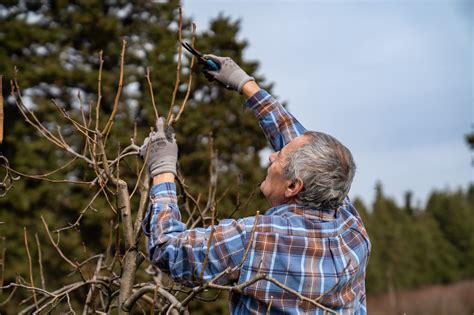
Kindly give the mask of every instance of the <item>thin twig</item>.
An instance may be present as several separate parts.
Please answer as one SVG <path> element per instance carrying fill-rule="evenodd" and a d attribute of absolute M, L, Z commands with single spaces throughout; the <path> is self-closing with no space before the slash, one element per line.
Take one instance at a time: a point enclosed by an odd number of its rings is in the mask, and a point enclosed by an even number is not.
<path fill-rule="evenodd" d="M 38 235 L 39 234 L 35 233 L 35 239 L 37 247 L 38 253 L 38 262 L 40 270 L 40 274 L 41 284 L 42 289 L 44 289 L 46 288 L 45 284 L 45 280 L 43 271 L 42 258 L 41 246 L 39 240 Z"/>
<path fill-rule="evenodd" d="M 142 232 L 142 224 L 144 217 L 145 212 L 148 204 L 149 196 L 150 180 L 150 176 L 148 172 L 145 172 L 144 178 L 142 179 L 140 187 L 140 198 L 139 202 L 138 209 L 134 225 L 134 229 L 135 239 L 138 244 L 139 241 L 139 237 Z"/>
<path fill-rule="evenodd" d="M 93 283 L 89 289 L 86 299 L 85 304 L 83 311 L 83 315 L 89 314 L 91 306 L 94 304 L 93 298 L 94 300 L 94 296 L 95 286 Z M 99 258 L 92 279 L 92 281 L 96 281 L 102 266 L 103 255 L 99 255 Z M 91 310 L 94 311 L 94 309 Z"/>
<path fill-rule="evenodd" d="M 98 131 L 99 129 L 100 107 L 102 98 L 102 72 L 104 60 L 103 59 L 103 52 L 102 49 L 99 53 L 99 71 L 97 83 L 97 98 L 95 118 L 95 130 Z"/>
<path fill-rule="evenodd" d="M 70 294 L 66 293 L 66 297 L 68 306 L 72 314 L 74 315 L 76 314 L 71 304 L 69 295 Z"/>
<path fill-rule="evenodd" d="M 210 160 L 209 173 L 209 182 L 207 202 L 206 206 L 203 212 L 205 214 L 211 207 L 215 202 L 215 198 L 217 189 L 218 171 L 218 161 L 217 152 L 214 148 L 214 140 L 211 132 L 209 137 L 210 141 L 209 142 Z"/>
<path fill-rule="evenodd" d="M 34 286 L 33 271 L 32 264 L 32 260 L 29 249 L 28 243 L 27 230 L 25 226 L 24 228 L 24 242 L 28 259 L 29 273 L 30 283 L 33 288 Z M 38 303 L 35 291 L 34 290 L 32 291 L 33 297 L 33 298 L 36 308 L 38 308 Z"/>
<path fill-rule="evenodd" d="M 337 312 L 333 310 L 328 308 L 321 304 L 307 297 L 306 297 L 295 290 L 287 286 L 275 279 L 267 276 L 265 276 L 265 280 L 269 281 L 286 291 L 293 294 L 301 300 L 308 302 L 322 309 L 327 312 L 334 314 L 338 314 Z"/>
<path fill-rule="evenodd" d="M 153 303 L 150 310 L 150 315 L 154 315 L 155 313 L 155 306 L 157 298 L 157 293 L 159 286 L 156 285 L 155 288 L 153 296 Z"/>
<path fill-rule="evenodd" d="M 88 132 L 92 132 L 94 131 L 88 129 L 87 125 L 82 125 L 75 120 L 70 116 L 68 112 L 66 112 L 53 98 L 51 101 L 55 107 L 67 121 L 68 121 L 74 126 L 76 130 L 83 134 L 87 138 L 92 141 L 94 140 L 88 135 Z"/>
<path fill-rule="evenodd" d="M 207 248 L 200 275 L 200 280 L 204 280 L 205 269 L 207 266 L 209 255 L 213 240 L 215 231 L 215 226 L 216 212 L 216 208 L 214 204 L 211 209 L 212 218 L 211 223 L 211 230 L 207 244 Z"/>
<path fill-rule="evenodd" d="M 84 215 L 91 206 L 92 204 L 104 189 L 104 187 L 101 187 L 95 194 L 86 206 L 80 211 L 80 215 L 79 216 L 73 224 L 70 224 L 66 227 L 61 228 L 54 231 L 56 233 L 57 233 L 79 226 L 81 220 Z"/>
<path fill-rule="evenodd" d="M 31 175 L 23 173 L 12 168 L 7 165 L 2 166 L 13 173 L 14 173 L 23 177 L 25 177 L 33 179 L 43 180 L 48 182 L 57 183 L 67 183 L 85 185 L 91 186 L 92 182 L 80 181 L 76 180 L 62 179 L 51 179 L 45 178 L 46 174 L 36 175 Z M 58 169 L 51 172 L 49 173 L 54 173 L 64 168 L 66 166 L 63 166 Z"/>
<path fill-rule="evenodd" d="M 64 147 L 60 140 L 55 136 L 46 128 L 44 127 L 33 112 L 29 108 L 24 105 L 23 99 L 21 94 L 21 90 L 18 84 L 16 76 L 16 68 L 15 73 L 14 80 L 11 81 L 11 95 L 15 100 L 17 106 L 25 120 L 25 121 L 31 125 L 41 133 L 45 138 L 59 147 L 64 149 Z"/>
<path fill-rule="evenodd" d="M 229 216 L 229 218 L 232 218 L 235 213 L 239 210 L 243 208 L 247 208 L 248 205 L 259 189 L 259 186 L 261 185 L 258 185 L 254 187 L 246 201 L 242 204 L 241 205 L 240 200 L 239 196 L 238 196 L 235 208 L 234 208 Z"/>
<path fill-rule="evenodd" d="M 4 301 L 0 303 L 0 306 L 4 306 L 5 305 L 9 302 L 16 292 L 16 290 L 19 288 L 17 287 L 13 287 L 13 289 L 9 295 Z M 4 287 L 3 288 L 3 284 L 1 288 L 0 286 L 0 292 L 2 292 Z"/>
<path fill-rule="evenodd" d="M 51 234 L 48 226 L 43 216 L 41 215 L 40 217 L 42 221 L 46 231 L 51 243 L 56 250 L 65 261 L 72 266 L 72 267 L 77 268 L 77 264 L 76 264 L 67 258 L 63 253 L 59 247 L 54 241 Z"/>
<path fill-rule="evenodd" d="M 121 60 L 120 65 L 120 70 L 119 81 L 114 103 L 113 109 L 108 121 L 103 131 L 102 130 L 102 135 L 105 139 L 104 142 L 106 142 L 109 133 L 112 127 L 118 108 L 119 101 L 122 91 L 123 84 L 124 70 L 124 62 L 126 45 L 127 43 L 125 39 L 123 39 L 122 42 Z"/>
<path fill-rule="evenodd" d="M 157 109 L 155 102 L 153 88 L 149 70 L 148 66 L 146 69 L 146 73 L 145 77 L 146 77 L 149 88 L 149 91 L 152 103 L 153 108 L 155 115 L 156 121 L 157 121 L 159 117 Z"/>
<path fill-rule="evenodd" d="M 268 305 L 266 313 L 267 315 L 271 314 L 271 308 L 273 300 L 273 296 L 271 296 L 270 301 Z"/>
<path fill-rule="evenodd" d="M 19 85 L 17 81 L 16 72 L 15 73 L 14 79 L 11 83 L 11 95 L 15 100 L 17 107 L 27 123 L 31 125 L 41 133 L 46 139 L 60 148 L 65 150 L 75 156 L 84 160 L 88 163 L 92 163 L 92 161 L 85 156 L 78 153 L 67 144 L 63 139 L 61 134 L 59 134 L 60 138 L 54 135 L 45 127 L 43 125 L 32 111 L 24 105 Z"/>
<path fill-rule="evenodd" d="M 176 75 L 176 79 L 171 102 L 166 121 L 168 125 L 173 119 L 173 110 L 175 103 L 177 93 L 180 81 L 181 70 L 182 52 L 182 44 L 181 46 L 182 38 L 182 10 L 180 6 L 178 9 L 178 19 L 179 17 L 178 26 L 178 39 L 179 43 L 178 48 L 178 59 Z"/>
<path fill-rule="evenodd" d="M 187 101 L 190 95 L 192 83 L 192 69 L 194 65 L 195 60 L 195 56 L 193 55 L 192 54 L 189 70 L 189 75 L 186 94 L 184 99 L 180 107 L 178 114 L 177 114 L 175 119 L 169 123 L 173 123 L 178 121 L 186 106 Z M 191 44 L 193 48 L 195 44 L 195 39 L 196 25 L 195 23 L 192 23 L 192 39 Z"/>
<path fill-rule="evenodd" d="M 178 299 L 173 295 L 166 290 L 153 284 L 154 285 L 148 285 L 141 288 L 135 291 L 125 302 L 122 307 L 125 311 L 131 311 L 132 306 L 136 303 L 137 300 L 147 293 L 150 293 L 155 291 L 170 302 L 172 307 L 175 307 L 179 309 L 183 306 Z"/>
<path fill-rule="evenodd" d="M 241 261 L 239 265 L 234 268 L 234 270 L 240 269 L 243 265 L 244 264 L 251 247 L 252 247 L 253 242 L 255 233 L 256 233 L 256 229 L 260 213 L 257 210 L 255 217 L 253 226 L 251 232 L 250 238 Z"/>

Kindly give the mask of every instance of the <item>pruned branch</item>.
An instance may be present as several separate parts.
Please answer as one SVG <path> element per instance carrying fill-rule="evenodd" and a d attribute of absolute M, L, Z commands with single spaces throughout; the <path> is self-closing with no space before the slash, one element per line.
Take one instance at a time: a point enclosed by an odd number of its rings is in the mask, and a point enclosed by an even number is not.
<path fill-rule="evenodd" d="M 171 121 L 170 120 L 170 124 L 178 121 L 185 109 L 188 99 L 190 95 L 192 84 L 192 72 L 195 61 L 195 57 L 196 56 L 192 55 L 189 68 L 189 76 L 188 80 L 186 93 L 178 113 L 175 118 Z M 195 42 L 196 24 L 194 22 L 192 25 L 192 35 L 191 44 L 193 48 L 195 44 Z"/>
<path fill-rule="evenodd" d="M 176 70 L 176 79 L 170 106 L 168 113 L 167 119 L 166 120 L 167 124 L 169 124 L 174 120 L 173 116 L 173 112 L 175 104 L 177 92 L 179 87 L 181 74 L 182 52 L 182 44 L 181 46 L 182 38 L 182 25 L 183 21 L 182 16 L 182 10 L 180 6 L 178 9 L 178 19 L 179 17 L 178 24 L 178 60 Z"/>
<path fill-rule="evenodd" d="M 107 123 L 102 132 L 102 137 L 106 140 L 111 129 L 116 115 L 118 110 L 119 101 L 121 96 L 123 86 L 124 68 L 125 51 L 127 42 L 123 38 L 122 42 L 122 46 L 120 68 L 119 80 L 116 94 L 115 98 L 112 112 Z"/>

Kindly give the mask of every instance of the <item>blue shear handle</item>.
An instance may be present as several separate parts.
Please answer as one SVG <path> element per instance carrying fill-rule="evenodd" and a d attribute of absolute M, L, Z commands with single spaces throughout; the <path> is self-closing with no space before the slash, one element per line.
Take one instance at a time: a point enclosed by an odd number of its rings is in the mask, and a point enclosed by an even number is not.
<path fill-rule="evenodd" d="M 206 59 L 205 62 L 205 67 L 209 70 L 214 71 L 218 71 L 220 70 L 220 66 L 217 63 L 210 59 Z"/>

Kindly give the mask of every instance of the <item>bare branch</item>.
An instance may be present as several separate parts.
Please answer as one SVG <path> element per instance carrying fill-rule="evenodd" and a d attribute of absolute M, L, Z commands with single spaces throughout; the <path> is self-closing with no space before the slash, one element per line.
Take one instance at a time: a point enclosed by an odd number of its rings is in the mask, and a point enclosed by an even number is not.
<path fill-rule="evenodd" d="M 206 206 L 203 212 L 205 214 L 215 203 L 215 198 L 217 189 L 218 171 L 218 163 L 217 152 L 214 148 L 214 142 L 212 132 L 209 137 L 210 141 L 209 142 L 210 160 L 209 175 L 209 182 L 207 202 Z"/>
<path fill-rule="evenodd" d="M 63 259 L 70 265 L 75 268 L 77 268 L 77 265 L 67 258 L 63 253 L 59 247 L 54 241 L 51 234 L 47 224 L 43 216 L 40 216 L 46 231 L 51 243 L 56 250 Z"/>
<path fill-rule="evenodd" d="M 254 237 L 256 230 L 257 224 L 259 217 L 260 214 L 258 210 L 257 212 L 254 221 L 254 223 L 251 232 L 249 243 L 248 243 L 241 261 L 239 265 L 234 268 L 234 270 L 239 269 L 242 267 L 248 255 L 249 251 L 252 246 Z"/>
<path fill-rule="evenodd" d="M 142 224 L 144 217 L 145 212 L 148 204 L 150 184 L 150 176 L 148 172 L 146 172 L 142 180 L 140 187 L 140 197 L 138 209 L 135 221 L 134 228 L 135 239 L 138 244 L 139 236 L 142 231 Z"/>
<path fill-rule="evenodd" d="M 84 208 L 80 211 L 80 215 L 79 216 L 73 224 L 70 224 L 66 227 L 61 228 L 54 231 L 56 233 L 57 233 L 79 226 L 81 220 L 84 215 L 87 211 L 89 209 L 90 209 L 92 204 L 104 189 L 104 187 L 101 187 L 95 194 Z"/>
<path fill-rule="evenodd" d="M 94 284 L 93 283 L 89 289 L 83 311 L 83 315 L 87 315 L 90 311 L 89 310 L 93 304 L 93 300 L 95 288 Z M 99 257 L 94 274 L 93 273 L 92 281 L 96 281 L 102 266 L 103 255 L 99 255 Z M 94 311 L 94 309 L 91 310 Z"/>
<path fill-rule="evenodd" d="M 88 132 L 93 132 L 93 130 L 90 130 L 84 122 L 84 126 L 72 118 L 69 113 L 64 110 L 53 98 L 51 101 L 54 105 L 56 109 L 60 112 L 62 116 L 74 126 L 76 130 L 83 134 L 88 140 L 93 141 L 94 141 L 88 134 Z"/>
<path fill-rule="evenodd" d="M 252 199 L 259 190 L 259 188 L 260 184 L 258 184 L 251 192 L 249 196 L 242 206 L 241 204 L 239 196 L 238 196 L 235 208 L 233 210 L 229 216 L 231 219 L 235 213 L 242 208 L 246 209 L 248 205 Z"/>
<path fill-rule="evenodd" d="M 159 117 L 157 109 L 155 102 L 153 88 L 149 70 L 148 66 L 146 69 L 146 73 L 145 77 L 146 77 L 149 88 L 150 95 L 152 103 L 153 108 L 155 115 L 156 120 L 158 120 Z"/>
<path fill-rule="evenodd" d="M 17 72 L 15 68 L 15 74 L 14 79 L 11 83 L 11 95 L 15 100 L 17 106 L 20 111 L 26 122 L 33 126 L 36 129 L 49 141 L 61 148 L 65 148 L 64 147 L 60 140 L 55 136 L 46 128 L 44 127 L 33 112 L 29 108 L 24 105 L 23 99 L 21 94 L 21 90 L 19 87 L 16 76 Z"/>
<path fill-rule="evenodd" d="M 13 173 L 14 173 L 23 177 L 25 177 L 33 179 L 41 180 L 54 183 L 66 183 L 75 184 L 86 185 L 90 186 L 94 182 L 90 181 L 90 182 L 74 180 L 64 179 L 49 179 L 45 177 L 48 176 L 59 171 L 65 167 L 65 166 L 60 167 L 60 168 L 46 174 L 49 174 L 47 175 L 43 174 L 37 175 L 29 175 L 18 171 L 12 168 L 7 165 L 2 166 Z"/>
<path fill-rule="evenodd" d="M 144 163 L 142 165 L 142 167 L 141 167 L 137 177 L 136 184 L 131 194 L 130 193 L 130 198 L 132 198 L 139 186 L 142 185 L 142 177 L 144 173 L 146 174 L 148 173 L 147 169 L 147 164 L 146 162 L 148 158 L 148 152 L 147 152 Z M 150 180 L 150 178 L 148 175 L 148 180 Z"/>
<path fill-rule="evenodd" d="M 205 269 L 207 265 L 209 257 L 209 255 L 215 231 L 215 225 L 214 227 L 216 215 L 216 209 L 214 204 L 211 209 L 212 216 L 211 225 L 211 230 L 208 241 L 207 246 L 207 248 L 200 275 L 200 279 L 204 281 L 204 277 Z"/>
<path fill-rule="evenodd" d="M 38 235 L 39 234 L 35 233 L 35 239 L 37 247 L 38 253 L 38 262 L 40 270 L 40 274 L 41 284 L 42 289 L 44 289 L 46 288 L 44 275 L 43 271 L 42 258 L 41 246 L 39 240 Z"/>
<path fill-rule="evenodd" d="M 180 6 L 178 9 L 179 22 L 178 20 L 178 42 L 179 40 L 178 49 L 178 59 L 176 75 L 176 79 L 171 102 L 166 121 L 168 125 L 173 120 L 173 108 L 175 104 L 176 97 L 179 86 L 181 73 L 182 51 L 182 44 L 181 46 L 182 38 L 182 10 Z"/>
<path fill-rule="evenodd" d="M 123 309 L 129 312 L 132 308 L 135 303 L 144 295 L 148 293 L 155 292 L 155 291 L 163 297 L 167 299 L 171 303 L 171 307 L 174 308 L 181 309 L 182 305 L 177 298 L 166 290 L 158 286 L 154 285 L 147 285 L 137 290 L 127 299 L 123 305 Z"/>
<path fill-rule="evenodd" d="M 28 259 L 29 273 L 30 283 L 33 288 L 34 286 L 33 272 L 32 265 L 32 259 L 30 253 L 28 244 L 27 231 L 26 227 L 24 227 L 24 242 Z M 34 301 L 36 308 L 38 308 L 38 302 L 37 300 L 35 291 L 33 290 L 32 292 Z"/>
<path fill-rule="evenodd" d="M 190 95 L 192 83 L 192 69 L 195 61 L 195 57 L 196 56 L 192 55 L 189 70 L 189 75 L 186 94 L 184 99 L 180 107 L 178 114 L 177 114 L 175 119 L 174 119 L 169 123 L 177 122 L 181 116 L 186 106 L 187 101 Z M 194 47 L 195 41 L 196 25 L 194 22 L 192 25 L 192 38 L 191 43 L 192 41 L 192 47 Z"/>
<path fill-rule="evenodd" d="M 95 118 L 95 130 L 98 131 L 99 129 L 100 107 L 102 98 L 102 72 L 104 60 L 103 59 L 103 52 L 102 49 L 99 53 L 99 68 L 97 92 L 97 98 Z"/>
<path fill-rule="evenodd" d="M 18 287 L 23 288 L 30 290 L 33 290 L 42 294 L 46 296 L 37 302 L 40 304 L 50 299 L 47 303 L 43 304 L 40 308 L 36 310 L 33 314 L 42 314 L 42 311 L 47 307 L 54 304 L 59 300 L 63 298 L 68 294 L 84 286 L 95 284 L 100 285 L 107 287 L 108 283 L 101 279 L 98 279 L 94 281 L 91 280 L 78 282 L 67 285 L 53 292 L 49 292 L 45 290 L 36 287 L 28 286 L 23 284 L 17 283 L 12 283 L 2 288 Z M 30 314 L 33 309 L 36 305 L 33 305 L 26 308 L 19 313 L 21 314 Z"/>
<path fill-rule="evenodd" d="M 267 308 L 266 314 L 269 315 L 270 315 L 271 311 L 271 308 L 273 300 L 273 296 L 271 296 L 270 301 Z"/>
<path fill-rule="evenodd" d="M 21 91 L 16 78 L 16 71 L 15 76 L 11 84 L 12 88 L 11 94 L 15 101 L 20 111 L 26 122 L 27 122 L 40 132 L 46 139 L 60 148 L 65 150 L 77 157 L 82 159 L 89 163 L 93 162 L 85 156 L 78 153 L 67 144 L 62 137 L 63 136 L 59 133 L 60 138 L 54 135 L 45 127 L 43 125 L 32 111 L 25 106 L 21 95 Z"/>
<path fill-rule="evenodd" d="M 67 304 L 68 304 L 70 312 L 74 315 L 77 314 L 74 311 L 70 301 L 69 293 L 66 293 Z"/>
<path fill-rule="evenodd" d="M 317 302 L 316 301 L 304 296 L 295 290 L 287 286 L 275 279 L 267 276 L 265 276 L 264 279 L 273 283 L 284 290 L 291 293 L 297 297 L 301 300 L 308 302 L 320 308 L 329 313 L 334 314 L 338 314 L 336 311 L 332 310 Z"/>
<path fill-rule="evenodd" d="M 17 288 L 18 287 L 13 287 L 13 288 L 11 292 L 7 298 L 2 302 L 1 301 L 0 306 L 4 306 L 5 305 L 9 302 L 16 292 Z M 2 284 L 2 287 L 0 287 L 0 292 L 2 292 L 4 288 Z"/>
<path fill-rule="evenodd" d="M 106 142 L 108 135 L 112 127 L 118 108 L 119 100 L 122 92 L 123 82 L 124 70 L 124 66 L 125 50 L 127 42 L 123 38 L 122 42 L 121 61 L 120 66 L 120 70 L 119 81 L 117 91 L 115 98 L 113 109 L 108 121 L 102 132 L 102 136 L 104 137 L 105 141 Z"/>
<path fill-rule="evenodd" d="M 183 194 L 183 196 L 185 203 L 186 203 L 188 199 L 192 201 L 194 205 L 195 209 L 197 209 L 200 215 L 199 219 L 201 219 L 204 221 L 203 213 L 200 206 L 199 201 L 199 197 L 198 199 L 194 198 L 190 192 L 189 193 L 188 188 L 184 181 L 184 179 L 181 175 L 179 171 L 178 170 L 178 175 L 176 178 Z M 190 219 L 187 224 L 189 224 L 193 219 L 193 215 L 191 214 L 189 219 Z M 192 229 L 197 223 L 198 225 L 198 220 L 196 220 L 191 227 Z"/>

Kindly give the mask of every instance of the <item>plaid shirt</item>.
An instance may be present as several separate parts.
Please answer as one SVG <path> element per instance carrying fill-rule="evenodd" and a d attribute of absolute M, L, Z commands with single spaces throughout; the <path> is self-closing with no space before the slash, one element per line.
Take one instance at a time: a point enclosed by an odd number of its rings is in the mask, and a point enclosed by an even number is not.
<path fill-rule="evenodd" d="M 245 257 L 241 269 L 218 280 L 219 284 L 242 283 L 255 277 L 260 271 L 311 299 L 315 299 L 323 295 L 319 303 L 341 314 L 366 314 L 365 275 L 370 249 L 368 236 L 359 215 L 348 199 L 337 209 L 315 209 L 295 204 L 284 204 L 271 208 L 263 215 L 235 220 L 222 220 L 216 225 L 210 250 L 207 246 L 212 227 L 189 229 L 182 223 L 176 195 L 175 183 L 163 183 L 151 188 L 151 208 L 144 228 L 147 235 L 149 252 L 153 263 L 170 274 L 175 281 L 190 285 L 199 284 L 201 273 L 204 281 L 208 281 L 229 267 L 238 266 Z M 294 295 L 265 280 L 260 280 L 242 289 L 241 293 L 232 292 L 230 298 L 230 309 L 232 314 L 259 314 L 267 312 L 269 304 L 271 313 L 307 314 L 323 314 L 323 310 L 306 301 L 301 301 Z M 245 103 L 255 114 L 267 138 L 275 150 L 279 150 L 293 139 L 306 131 L 301 125 L 280 103 L 264 90 L 260 90 Z M 203 262 L 209 250 L 208 260 L 202 274 Z M 255 231 L 251 245 L 250 243 L 255 220 Z M 243 254 L 250 245 L 248 255 Z"/>

